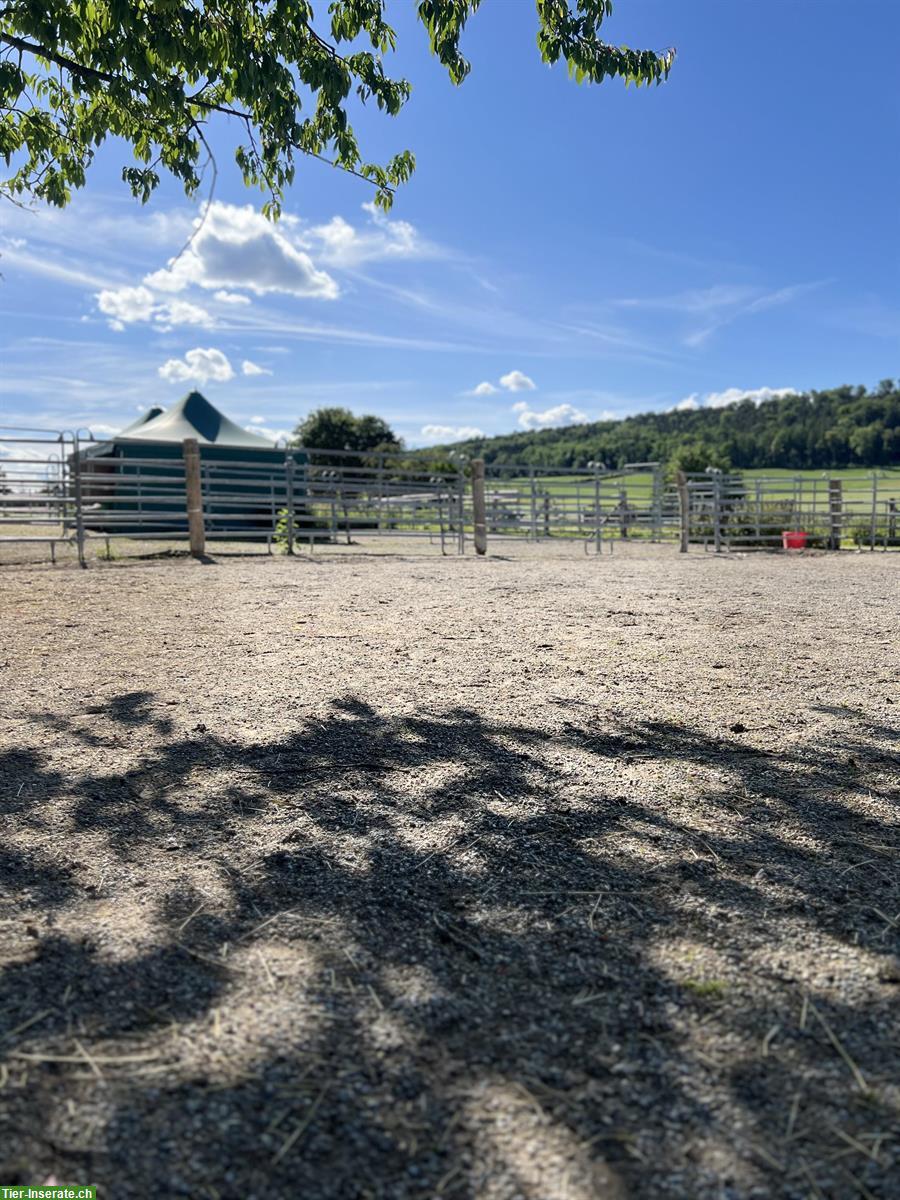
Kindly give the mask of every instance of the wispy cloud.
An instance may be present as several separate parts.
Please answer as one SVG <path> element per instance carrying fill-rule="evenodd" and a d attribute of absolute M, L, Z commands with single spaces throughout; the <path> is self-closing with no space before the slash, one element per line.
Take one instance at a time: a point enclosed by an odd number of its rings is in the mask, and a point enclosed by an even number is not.
<path fill-rule="evenodd" d="M 759 289 L 746 284 L 718 284 L 706 288 L 690 289 L 678 293 L 654 295 L 646 297 L 627 297 L 613 301 L 614 306 L 625 309 L 657 310 L 696 315 L 716 312 L 748 301 L 759 294 Z"/>
<path fill-rule="evenodd" d="M 711 310 L 715 315 L 703 325 L 684 338 L 684 344 L 691 348 L 702 346 L 716 332 L 742 318 L 791 303 L 800 297 L 826 285 L 829 280 L 819 280 L 780 288 L 770 292 L 765 292 L 745 302 L 737 301 L 725 305 L 716 313 L 715 309 Z"/>
<path fill-rule="evenodd" d="M 32 253 L 11 241 L 0 244 L 0 260 L 6 266 L 13 266 L 30 274 L 49 278 L 59 282 L 86 289 L 95 289 L 115 286 L 116 282 L 110 275 L 104 275 L 73 260 L 67 263 L 62 261 L 57 257 L 49 258 L 44 254 Z"/>
<path fill-rule="evenodd" d="M 648 313 L 668 313 L 687 322 L 697 319 L 702 323 L 681 334 L 681 344 L 693 350 L 704 345 L 715 332 L 741 319 L 778 307 L 790 304 L 807 294 L 824 287 L 830 280 L 821 279 L 768 290 L 747 283 L 721 283 L 702 288 L 694 288 L 675 293 L 621 298 L 612 302 L 613 307 L 623 313 L 631 312 L 637 315 Z"/>
<path fill-rule="evenodd" d="M 320 342 L 324 344 L 349 344 L 375 348 L 402 349 L 430 352 L 456 353 L 484 350 L 480 344 L 434 337 L 396 334 L 356 327 L 350 324 L 338 325 L 311 321 L 255 306 L 246 312 L 235 312 L 227 322 L 220 320 L 220 327 L 236 332 L 251 332 L 255 335 L 264 333 L 291 340 Z"/>
<path fill-rule="evenodd" d="M 337 214 L 327 223 L 313 226 L 302 234 L 303 242 L 321 262 L 336 268 L 354 268 L 366 263 L 387 260 L 437 258 L 444 257 L 446 253 L 442 248 L 424 238 L 412 223 L 389 218 L 370 202 L 362 206 L 368 217 L 366 226 L 358 228 Z"/>
<path fill-rule="evenodd" d="M 725 259 L 714 254 L 695 254 L 679 249 L 655 245 L 630 236 L 611 234 L 604 240 L 613 248 L 634 256 L 674 266 L 701 269 L 705 271 L 743 269 L 744 265 L 732 259 Z"/>

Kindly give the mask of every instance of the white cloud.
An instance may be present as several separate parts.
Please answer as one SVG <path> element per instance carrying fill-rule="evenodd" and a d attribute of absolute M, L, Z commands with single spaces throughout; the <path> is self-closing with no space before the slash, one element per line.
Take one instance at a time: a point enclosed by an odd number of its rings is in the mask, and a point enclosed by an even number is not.
<path fill-rule="evenodd" d="M 202 307 L 181 299 L 160 301 L 147 286 L 140 285 L 101 290 L 96 294 L 98 309 L 107 316 L 110 328 L 120 333 L 129 324 L 152 321 L 164 330 L 180 325 L 196 325 L 210 328 L 213 323 L 209 313 Z"/>
<path fill-rule="evenodd" d="M 536 390 L 536 385 L 534 381 L 520 370 L 515 369 L 502 376 L 499 381 L 501 386 L 508 391 Z"/>
<path fill-rule="evenodd" d="M 787 387 L 777 388 L 763 387 L 755 389 L 743 389 L 732 387 L 719 392 L 711 392 L 702 397 L 697 393 L 692 393 L 677 404 L 669 411 L 695 411 L 701 408 L 723 408 L 748 399 L 758 405 L 766 400 L 796 393 L 797 389 Z"/>
<path fill-rule="evenodd" d="M 241 369 L 244 376 L 255 376 L 272 375 L 273 373 L 271 369 L 259 365 L 249 360 L 243 360 Z"/>
<path fill-rule="evenodd" d="M 254 416 L 250 418 L 250 425 L 262 425 L 266 423 L 267 418 L 263 416 Z"/>
<path fill-rule="evenodd" d="M 766 400 L 796 393 L 796 388 L 787 387 L 775 388 L 763 387 L 756 389 L 747 390 L 736 388 L 730 388 L 721 392 L 708 394 L 705 401 L 706 407 L 719 408 L 734 404 L 744 399 L 750 399 L 757 405 Z"/>
<path fill-rule="evenodd" d="M 498 389 L 495 385 L 488 381 L 482 381 L 469 393 L 474 396 L 485 396 L 497 393 Z"/>
<path fill-rule="evenodd" d="M 455 426 L 433 424 L 429 424 L 422 427 L 421 433 L 423 437 L 431 441 L 444 443 L 485 437 L 484 432 L 476 427 L 464 426 L 453 427 Z"/>
<path fill-rule="evenodd" d="M 194 381 L 201 384 L 211 380 L 225 383 L 234 377 L 234 371 L 227 357 L 222 351 L 215 348 L 195 348 L 186 352 L 183 359 L 170 359 L 158 369 L 158 374 L 164 379 L 170 382 Z"/>
<path fill-rule="evenodd" d="M 525 401 L 520 401 L 512 406 L 512 410 L 518 413 L 518 424 L 525 429 L 535 429 L 555 427 L 586 423 L 591 419 L 585 413 L 568 403 L 562 403 L 542 411 L 533 411 Z"/>
<path fill-rule="evenodd" d="M 286 441 L 290 441 L 294 436 L 292 430 L 282 429 L 275 429 L 263 426 L 257 423 L 252 423 L 247 428 L 249 432 L 257 434 L 274 442 L 281 440 Z"/>
<path fill-rule="evenodd" d="M 154 315 L 156 322 L 166 329 L 179 325 L 197 325 L 207 327 L 212 327 L 214 323 L 209 313 L 202 307 L 190 302 L 178 299 L 164 303 L 158 306 Z"/>
<path fill-rule="evenodd" d="M 309 256 L 291 235 L 296 223 L 288 217 L 274 224 L 251 206 L 238 206 L 216 201 L 209 205 L 204 215 L 198 219 L 193 240 L 182 254 L 169 262 L 168 266 L 145 277 L 145 285 L 166 292 L 179 292 L 191 286 L 220 291 L 243 287 L 258 294 L 277 292 L 318 299 L 335 299 L 339 293 L 337 282 L 326 272 L 316 268 Z"/>
<path fill-rule="evenodd" d="M 214 293 L 214 298 L 220 302 L 233 305 L 249 305 L 251 302 L 248 297 L 239 293 L 230 292 L 221 288 Z"/>
<path fill-rule="evenodd" d="M 406 221 L 390 219 L 371 202 L 362 206 L 369 216 L 368 228 L 359 229 L 340 216 L 334 216 L 328 223 L 310 228 L 303 241 L 324 262 L 330 265 L 347 268 L 378 260 L 435 257 L 441 253 L 439 249 L 422 238 L 414 226 Z"/>
<path fill-rule="evenodd" d="M 153 294 L 149 289 L 143 286 L 101 290 L 97 295 L 97 301 L 100 311 L 117 323 L 120 328 L 127 324 L 139 321 L 149 321 L 153 316 L 156 304 Z"/>

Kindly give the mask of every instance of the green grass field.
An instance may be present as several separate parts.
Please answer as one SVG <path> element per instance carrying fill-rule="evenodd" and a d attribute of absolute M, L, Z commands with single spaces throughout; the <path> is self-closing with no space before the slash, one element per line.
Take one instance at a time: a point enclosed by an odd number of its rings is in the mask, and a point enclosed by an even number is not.
<path fill-rule="evenodd" d="M 838 479 L 857 496 L 871 491 L 873 472 L 877 478 L 879 498 L 887 498 L 895 493 L 900 501 L 900 467 L 866 468 L 855 467 L 828 471 L 779 468 L 746 469 L 740 473 L 745 481 L 770 480 L 782 494 L 793 481 L 802 481 L 804 494 L 809 495 L 807 489 L 816 484 L 826 491 L 828 479 Z M 594 486 L 593 478 L 589 473 L 568 474 L 561 472 L 551 475 L 535 474 L 536 486 L 555 495 L 590 495 Z M 652 494 L 653 478 L 651 472 L 637 472 L 601 481 L 604 500 L 619 488 L 625 488 L 629 501 L 633 503 Z M 488 489 L 519 488 L 528 489 L 530 481 L 528 476 L 496 477 L 488 474 Z"/>
<path fill-rule="evenodd" d="M 774 479 L 792 479 L 796 478 L 821 480 L 827 478 L 839 479 L 843 481 L 871 481 L 873 473 L 878 477 L 880 490 L 882 480 L 894 482 L 900 487 L 900 467 L 884 467 L 874 468 L 855 467 L 842 469 L 822 470 L 800 470 L 784 468 L 745 469 L 742 473 L 745 479 L 765 478 Z"/>

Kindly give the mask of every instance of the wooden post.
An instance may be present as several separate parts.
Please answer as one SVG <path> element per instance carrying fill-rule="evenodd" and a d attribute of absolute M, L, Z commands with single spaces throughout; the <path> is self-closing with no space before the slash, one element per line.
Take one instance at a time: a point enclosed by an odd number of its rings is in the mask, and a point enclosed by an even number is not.
<path fill-rule="evenodd" d="M 486 554 L 487 542 L 485 489 L 485 464 L 483 458 L 472 459 L 471 468 L 471 479 L 473 514 L 473 524 L 474 542 L 476 554 L 482 556 Z"/>
<path fill-rule="evenodd" d="M 842 481 L 838 479 L 829 479 L 828 484 L 829 506 L 829 550 L 840 550 L 842 531 Z"/>
<path fill-rule="evenodd" d="M 82 569 L 86 569 L 84 517 L 83 507 L 82 464 L 78 439 L 76 435 L 74 443 L 74 451 L 71 459 L 74 488 L 76 540 L 79 565 Z"/>
<path fill-rule="evenodd" d="M 599 463 L 594 463 L 594 509 L 595 531 L 595 550 L 598 555 L 602 553 L 602 535 L 601 512 L 600 485 L 600 472 Z"/>
<path fill-rule="evenodd" d="M 443 494 L 439 492 L 438 497 L 438 514 L 440 533 L 440 540 L 442 556 L 446 554 L 445 545 L 445 529 L 443 503 Z M 448 494 L 448 508 L 449 506 L 449 492 Z"/>
<path fill-rule="evenodd" d="M 458 468 L 457 481 L 457 489 L 456 504 L 458 515 L 457 540 L 457 552 L 461 555 L 465 555 L 465 473 L 462 465 Z"/>
<path fill-rule="evenodd" d="M 872 504 L 871 525 L 870 548 L 874 552 L 877 532 L 877 514 L 878 492 L 878 480 L 877 471 L 872 471 Z"/>
<path fill-rule="evenodd" d="M 714 519 L 713 531 L 714 535 L 714 548 L 716 553 L 720 553 L 722 548 L 721 509 L 722 487 L 722 477 L 720 472 L 713 476 L 713 489 Z"/>
<path fill-rule="evenodd" d="M 202 558 L 205 553 L 205 536 L 200 467 L 199 446 L 196 438 L 186 438 L 183 442 L 183 453 L 185 468 L 185 487 L 191 554 L 196 558 Z"/>
<path fill-rule="evenodd" d="M 678 492 L 680 516 L 680 553 L 688 552 L 689 543 L 690 525 L 689 494 L 686 476 L 681 470 L 676 473 L 676 484 Z"/>
<path fill-rule="evenodd" d="M 664 485 L 662 467 L 658 462 L 653 465 L 652 488 L 653 522 L 652 541 L 657 542 L 661 540 L 662 534 L 662 513 Z"/>
<path fill-rule="evenodd" d="M 543 492 L 543 529 L 545 538 L 551 536 L 551 530 L 550 509 L 551 499 L 549 491 Z"/>

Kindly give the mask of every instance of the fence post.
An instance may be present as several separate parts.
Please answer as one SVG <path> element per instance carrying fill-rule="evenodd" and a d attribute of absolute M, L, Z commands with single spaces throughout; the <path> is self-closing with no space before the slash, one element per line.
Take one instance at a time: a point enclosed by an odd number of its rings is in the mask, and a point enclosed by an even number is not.
<path fill-rule="evenodd" d="M 595 545 L 595 552 L 599 555 L 602 551 L 602 535 L 601 512 L 600 485 L 600 467 L 598 462 L 593 463 L 594 475 Z"/>
<path fill-rule="evenodd" d="M 287 541 L 286 552 L 289 556 L 294 554 L 295 507 L 294 492 L 295 460 L 292 454 L 288 452 L 285 463 L 286 489 L 286 509 L 287 513 L 286 530 Z"/>
<path fill-rule="evenodd" d="M 716 553 L 721 552 L 722 544 L 721 519 L 721 499 L 722 495 L 721 484 L 722 477 L 721 474 L 715 474 L 713 482 L 714 526 L 713 525 L 714 539 L 714 548 Z"/>
<path fill-rule="evenodd" d="M 377 504 L 377 529 L 379 533 L 383 531 L 383 509 L 384 471 L 385 455 L 382 453 L 378 455 L 377 482 L 378 493 Z"/>
<path fill-rule="evenodd" d="M 471 467 L 471 480 L 473 515 L 473 527 L 474 543 L 476 554 L 482 556 L 486 554 L 487 544 L 485 481 L 485 463 L 483 459 L 477 458 L 472 460 Z"/>
<path fill-rule="evenodd" d="M 534 467 L 532 465 L 529 469 L 530 495 L 530 512 L 531 540 L 537 542 L 537 511 L 536 480 Z"/>
<path fill-rule="evenodd" d="M 550 507 L 551 499 L 549 491 L 543 493 L 543 535 L 547 537 L 551 536 L 551 532 Z"/>
<path fill-rule="evenodd" d="M 840 550 L 842 531 L 842 483 L 840 479 L 829 479 L 828 484 L 829 506 L 829 550 Z"/>
<path fill-rule="evenodd" d="M 74 489 L 76 542 L 79 566 L 84 569 L 87 565 L 85 555 L 85 539 L 83 505 L 83 495 L 79 441 L 76 434 L 73 445 L 72 470 Z"/>
<path fill-rule="evenodd" d="M 457 544 L 458 554 L 465 555 L 465 472 L 461 465 L 458 471 L 457 488 L 458 517 Z"/>
<path fill-rule="evenodd" d="M 653 467 L 652 487 L 653 491 L 652 542 L 659 542 L 662 537 L 663 484 L 662 469 L 660 463 L 655 463 Z"/>
<path fill-rule="evenodd" d="M 680 553 L 688 553 L 690 530 L 690 521 L 689 494 L 686 476 L 684 472 L 679 470 L 676 475 L 676 484 L 678 493 L 680 520 Z"/>
<path fill-rule="evenodd" d="M 184 438 L 183 443 L 183 452 L 185 475 L 186 504 L 188 520 L 191 555 L 196 558 L 202 558 L 205 552 L 205 536 L 200 468 L 199 446 L 197 438 Z"/>
<path fill-rule="evenodd" d="M 877 523 L 878 481 L 877 472 L 872 471 L 872 509 L 870 539 L 870 549 L 874 552 L 877 534 Z"/>

